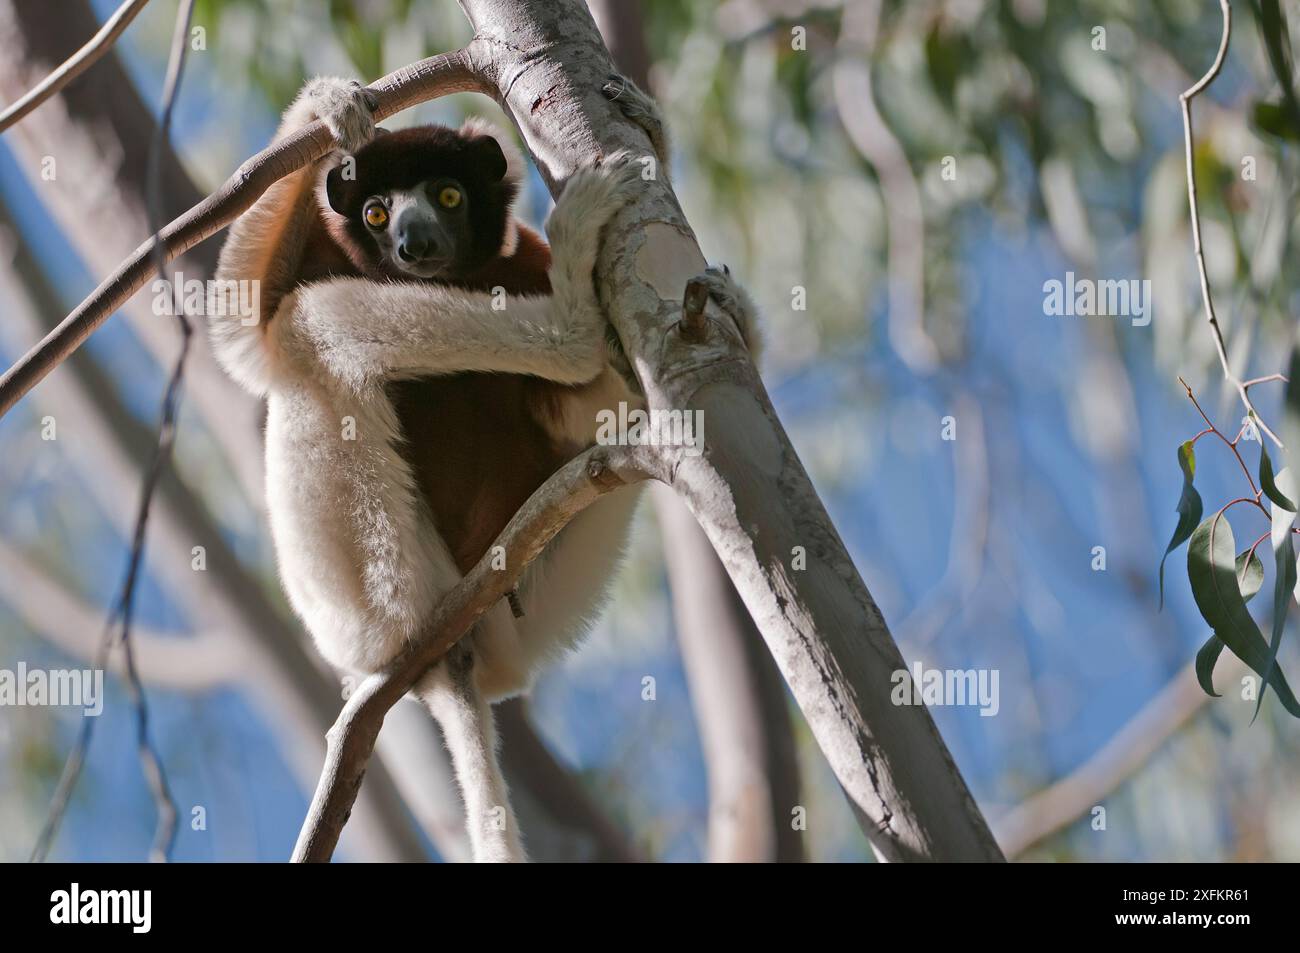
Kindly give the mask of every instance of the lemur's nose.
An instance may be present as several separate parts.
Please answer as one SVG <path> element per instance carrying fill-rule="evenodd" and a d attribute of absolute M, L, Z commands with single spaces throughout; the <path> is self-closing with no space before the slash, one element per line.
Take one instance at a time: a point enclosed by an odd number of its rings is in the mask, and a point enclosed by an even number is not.
<path fill-rule="evenodd" d="M 436 250 L 436 235 L 426 222 L 416 219 L 402 222 L 398 232 L 397 253 L 401 260 L 408 263 L 414 263 L 427 257 Z"/>
<path fill-rule="evenodd" d="M 400 242 L 397 250 L 400 258 L 404 261 L 410 263 L 416 262 L 424 257 L 428 247 L 428 243 L 425 239 L 416 237 L 407 237 Z"/>

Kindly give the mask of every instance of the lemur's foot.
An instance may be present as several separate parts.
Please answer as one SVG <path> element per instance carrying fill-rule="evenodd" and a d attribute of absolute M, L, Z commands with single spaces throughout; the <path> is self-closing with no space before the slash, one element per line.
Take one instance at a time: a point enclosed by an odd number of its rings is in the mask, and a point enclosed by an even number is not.
<path fill-rule="evenodd" d="M 617 73 L 611 73 L 602 86 L 602 93 L 619 108 L 625 117 L 640 126 L 649 137 L 657 159 L 666 174 L 669 159 L 669 148 L 667 132 L 660 109 L 654 99 L 642 90 L 629 78 Z"/>
<path fill-rule="evenodd" d="M 733 279 L 726 265 L 709 268 L 693 280 L 706 286 L 709 297 L 734 324 L 757 365 L 763 346 L 763 341 L 757 309 L 748 293 Z"/>
<path fill-rule="evenodd" d="M 319 77 L 308 84 L 307 91 L 317 116 L 328 128 L 343 152 L 355 153 L 375 136 L 374 110 L 378 103 L 375 93 L 356 80 L 346 80 L 335 77 Z"/>

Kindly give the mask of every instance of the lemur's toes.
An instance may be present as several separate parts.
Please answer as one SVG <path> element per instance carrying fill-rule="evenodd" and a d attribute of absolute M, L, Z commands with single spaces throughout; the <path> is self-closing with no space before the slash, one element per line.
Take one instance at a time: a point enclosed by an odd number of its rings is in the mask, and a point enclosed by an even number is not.
<path fill-rule="evenodd" d="M 340 149 L 347 153 L 356 152 L 375 136 L 375 127 L 373 113 L 379 102 L 375 93 L 356 80 L 349 81 L 328 77 L 316 79 L 310 88 L 310 93 L 317 115 L 330 131 Z"/>

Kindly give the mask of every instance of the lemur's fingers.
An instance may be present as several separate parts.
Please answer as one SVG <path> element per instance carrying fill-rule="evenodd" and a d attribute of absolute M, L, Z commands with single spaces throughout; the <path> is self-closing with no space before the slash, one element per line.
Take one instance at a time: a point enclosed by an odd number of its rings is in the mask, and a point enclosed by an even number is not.
<path fill-rule="evenodd" d="M 706 287 L 709 297 L 734 324 L 756 364 L 763 344 L 757 309 L 747 292 L 735 281 L 726 265 L 709 268 L 695 279 Z"/>
<path fill-rule="evenodd" d="M 659 163 L 666 171 L 669 152 L 667 133 L 659 108 L 654 99 L 642 90 L 629 78 L 617 73 L 611 73 L 602 85 L 602 93 L 617 106 L 626 118 L 640 126 L 649 137 Z"/>
<path fill-rule="evenodd" d="M 317 116 L 326 126 L 334 137 L 340 149 L 347 153 L 355 153 L 375 136 L 374 110 L 377 105 L 377 96 L 358 81 L 331 77 L 321 77 L 312 81 L 307 89 Z"/>
<path fill-rule="evenodd" d="M 593 260 L 598 241 L 597 235 L 601 227 L 622 208 L 641 194 L 640 167 L 628 153 L 620 152 L 607 157 L 602 164 L 579 169 L 568 181 L 546 224 L 547 234 L 556 250 L 589 245 Z"/>

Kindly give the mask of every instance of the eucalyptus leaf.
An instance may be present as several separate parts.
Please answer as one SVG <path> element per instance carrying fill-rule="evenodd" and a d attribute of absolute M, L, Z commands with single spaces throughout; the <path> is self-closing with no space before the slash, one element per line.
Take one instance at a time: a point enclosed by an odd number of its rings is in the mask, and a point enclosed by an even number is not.
<path fill-rule="evenodd" d="M 1234 542 L 1231 526 L 1221 510 L 1199 525 L 1191 536 L 1188 549 L 1188 577 L 1198 609 L 1217 637 L 1268 684 L 1272 685 L 1285 708 L 1294 716 L 1300 717 L 1300 705 L 1280 669 L 1270 663 L 1269 647 L 1248 610 L 1237 581 Z"/>
<path fill-rule="evenodd" d="M 1235 567 L 1239 587 L 1245 602 L 1249 602 L 1262 586 L 1264 572 L 1262 562 L 1256 553 L 1249 551 L 1240 553 L 1236 558 Z M 1213 670 L 1225 645 L 1216 635 L 1212 635 L 1197 653 L 1195 664 L 1196 677 L 1202 688 L 1207 694 L 1217 698 L 1221 696 L 1214 689 L 1212 679 Z"/>
<path fill-rule="evenodd" d="M 1174 532 L 1160 563 L 1159 572 L 1159 604 L 1162 611 L 1164 590 L 1163 579 L 1164 566 L 1168 556 L 1189 538 L 1201 519 L 1203 511 L 1202 500 L 1193 485 L 1196 464 L 1193 442 L 1187 441 L 1180 445 L 1178 452 L 1178 462 L 1183 474 L 1183 482 L 1181 494 L 1176 508 L 1179 518 Z"/>
<path fill-rule="evenodd" d="M 1260 484 L 1265 494 L 1274 505 L 1294 514 L 1298 508 L 1277 486 L 1270 457 L 1262 439 L 1260 443 L 1261 453 L 1259 467 L 1259 474 Z"/>
<path fill-rule="evenodd" d="M 1300 141 L 1300 129 L 1286 104 L 1260 100 L 1254 104 L 1251 111 L 1252 122 L 1261 132 L 1286 141 Z"/>
<path fill-rule="evenodd" d="M 1224 643 L 1216 635 L 1211 635 L 1207 641 L 1198 652 L 1195 659 L 1195 671 L 1198 682 L 1205 693 L 1213 697 L 1222 697 L 1214 689 L 1212 678 L 1214 668 L 1224 647 Z"/>
<path fill-rule="evenodd" d="M 1264 576 L 1263 564 L 1257 553 L 1252 551 L 1245 551 L 1237 555 L 1235 562 L 1235 570 L 1240 591 L 1245 602 L 1249 602 L 1258 592 L 1262 585 Z M 1249 564 L 1246 563 L 1249 556 Z"/>
<path fill-rule="evenodd" d="M 1294 549 L 1292 531 L 1296 518 L 1293 507 L 1282 508 L 1275 501 L 1271 515 L 1271 543 L 1274 551 L 1275 565 L 1274 606 L 1268 665 L 1264 673 L 1252 722 L 1258 716 L 1270 678 L 1276 667 L 1276 660 L 1293 591 L 1297 584 L 1296 554 Z M 1289 469 L 1284 469 L 1278 473 L 1278 481 L 1290 492 L 1294 494 L 1294 488 Z"/>

